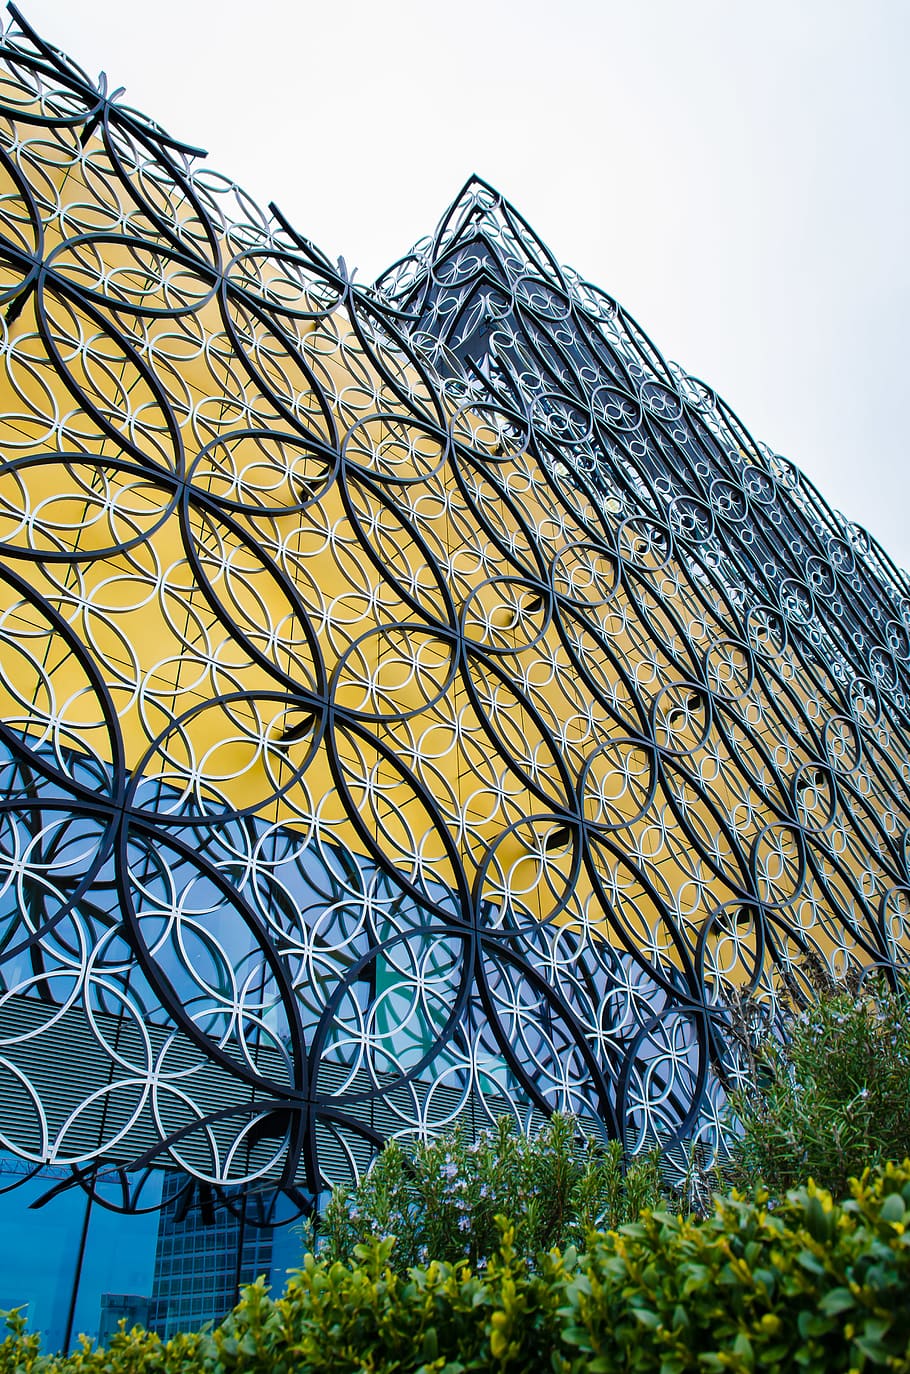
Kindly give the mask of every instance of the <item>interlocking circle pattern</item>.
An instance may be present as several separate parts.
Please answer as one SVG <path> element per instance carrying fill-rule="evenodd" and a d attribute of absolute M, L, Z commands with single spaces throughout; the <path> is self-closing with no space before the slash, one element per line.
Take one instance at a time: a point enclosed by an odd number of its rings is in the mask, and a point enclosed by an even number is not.
<path fill-rule="evenodd" d="M 162 131 L 39 39 L 15 11 L 0 46 L 0 706 L 0 1148 L 85 1187 L 119 1176 L 125 1208 L 142 1206 L 142 1179 L 164 1166 L 226 1191 L 298 1195 L 357 1174 L 381 1142 L 511 1113 L 522 1128 L 557 1108 L 635 1150 L 653 1143 L 717 1150 L 725 1095 L 743 1073 L 727 1026 L 730 998 L 748 990 L 774 1015 L 783 995 L 801 995 L 814 959 L 840 974 L 905 964 L 910 926 L 908 698 L 910 587 L 876 542 L 831 510 L 798 470 L 757 443 L 710 388 L 668 363 L 615 301 L 555 262 L 518 214 L 483 182 L 470 181 L 434 235 L 368 289 Z"/>

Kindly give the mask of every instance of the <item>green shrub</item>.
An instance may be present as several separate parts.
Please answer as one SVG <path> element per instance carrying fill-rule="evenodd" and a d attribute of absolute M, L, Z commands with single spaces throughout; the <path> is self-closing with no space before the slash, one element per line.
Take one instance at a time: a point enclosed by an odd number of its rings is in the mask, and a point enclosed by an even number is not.
<path fill-rule="evenodd" d="M 790 1192 L 780 1206 L 771 1210 L 767 1191 L 748 1201 L 740 1195 L 717 1199 L 715 1213 L 705 1220 L 646 1213 L 638 1224 L 595 1240 L 567 1291 L 568 1302 L 560 1310 L 563 1341 L 575 1345 L 589 1361 L 572 1369 L 668 1374 L 690 1371 L 842 1371 L 910 1368 L 910 1159 L 899 1169 L 889 1165 L 872 1180 L 853 1181 L 850 1198 L 839 1206 L 815 1183 Z"/>
<path fill-rule="evenodd" d="M 778 1197 L 810 1176 L 839 1196 L 846 1190 L 848 1179 L 869 1167 L 910 1155 L 910 1008 L 905 990 L 891 991 L 882 983 L 853 993 L 835 985 L 820 986 L 818 1003 L 788 1018 L 785 1042 L 763 1035 L 753 1050 L 752 1088 L 735 1096 L 731 1104 L 742 1126 L 742 1137 L 734 1144 L 727 1181 L 750 1188 L 762 1181 Z"/>
<path fill-rule="evenodd" d="M 347 1260 L 357 1245 L 390 1235 L 396 1238 L 394 1261 L 399 1273 L 432 1259 L 481 1264 L 498 1246 L 497 1214 L 513 1218 L 516 1249 L 527 1258 L 557 1246 L 582 1245 L 590 1229 L 612 1227 L 637 1218 L 641 1208 L 659 1206 L 662 1196 L 658 1155 L 638 1157 L 626 1167 L 618 1141 L 603 1147 L 579 1139 L 573 1118 L 555 1115 L 532 1140 L 515 1132 L 509 1118 L 502 1118 L 494 1130 L 482 1131 L 472 1143 L 458 1130 L 406 1153 L 395 1141 L 386 1146 L 357 1190 L 336 1189 L 326 1209 L 320 1231 L 324 1253 L 331 1259 Z"/>
<path fill-rule="evenodd" d="M 848 1199 L 839 1205 L 811 1182 L 771 1209 L 767 1195 L 719 1197 L 713 1215 L 703 1219 L 646 1211 L 636 1223 L 589 1237 L 588 1253 L 547 1254 L 533 1268 L 516 1252 L 513 1229 L 502 1220 L 500 1242 L 481 1274 L 466 1264 L 430 1263 L 401 1277 L 391 1265 L 393 1241 L 373 1239 L 348 1264 L 309 1255 L 282 1295 L 272 1299 L 261 1282 L 247 1287 L 233 1314 L 216 1329 L 163 1342 L 138 1330 L 115 1337 L 106 1351 L 84 1346 L 70 1357 L 44 1357 L 15 1316 L 0 1350 L 0 1374 L 317 1374 L 611 1374 L 722 1374 L 787 1374 L 910 1369 L 910 1160 L 852 1183 Z"/>
<path fill-rule="evenodd" d="M 7 1336 L 0 1344 L 0 1374 L 201 1374 L 202 1369 L 211 1368 L 211 1337 L 204 1333 L 181 1333 L 165 1343 L 156 1335 L 137 1327 L 130 1331 L 121 1330 L 105 1348 L 94 1347 L 89 1338 L 82 1336 L 78 1348 L 67 1356 L 41 1354 L 39 1336 L 28 1332 L 20 1308 L 9 1312 L 0 1312 L 0 1318 L 6 1318 Z M 240 1303 L 242 1309 L 246 1300 L 245 1294 Z"/>

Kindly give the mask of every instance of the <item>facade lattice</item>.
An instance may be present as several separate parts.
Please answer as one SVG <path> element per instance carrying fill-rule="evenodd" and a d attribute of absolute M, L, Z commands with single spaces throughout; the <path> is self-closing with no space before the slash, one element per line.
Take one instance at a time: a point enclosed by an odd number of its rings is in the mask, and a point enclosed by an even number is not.
<path fill-rule="evenodd" d="M 908 712 L 910 585 L 877 544 L 829 507 L 797 468 L 756 442 L 715 392 L 666 361 L 617 302 L 556 262 L 515 210 L 482 180 L 469 181 L 436 233 L 368 288 L 297 233 L 39 39 L 15 10 L 0 44 L 0 814 L 0 1192 L 26 1228 L 68 1210 L 83 1245 L 58 1337 L 91 1320 L 85 1265 L 111 1232 L 151 1237 L 144 1293 L 102 1286 L 109 1311 L 161 1307 L 182 1217 L 223 1214 L 196 1252 L 271 1253 L 272 1234 L 332 1183 L 356 1177 L 384 1139 L 479 1127 L 506 1113 L 524 1130 L 556 1109 L 634 1151 L 660 1141 L 669 1160 L 721 1148 L 724 1098 L 742 1073 L 729 1031 L 729 1001 L 748 990 L 774 1019 L 781 997 L 807 996 L 818 960 L 839 976 L 905 963 L 910 915 Z"/>

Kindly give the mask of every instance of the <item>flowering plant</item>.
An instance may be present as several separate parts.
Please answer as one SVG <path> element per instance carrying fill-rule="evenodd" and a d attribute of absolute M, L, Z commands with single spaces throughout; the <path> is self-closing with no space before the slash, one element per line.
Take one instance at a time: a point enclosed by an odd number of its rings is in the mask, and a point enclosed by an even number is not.
<path fill-rule="evenodd" d="M 658 1157 L 653 1154 L 625 1162 L 619 1142 L 599 1146 L 581 1136 L 572 1117 L 554 1115 L 533 1138 L 516 1132 L 510 1118 L 502 1117 L 493 1129 L 479 1131 L 473 1140 L 462 1128 L 411 1149 L 393 1140 L 380 1154 L 360 1186 L 354 1190 L 336 1189 L 320 1222 L 321 1247 L 328 1258 L 347 1259 L 358 1245 L 389 1236 L 397 1238 L 392 1260 L 399 1272 L 432 1259 L 483 1265 L 497 1249 L 501 1233 L 494 1218 L 502 1214 L 513 1222 L 517 1250 L 529 1258 L 554 1246 L 582 1245 L 591 1229 L 613 1227 L 637 1218 L 642 1207 L 660 1205 L 662 1194 Z"/>
<path fill-rule="evenodd" d="M 818 985 L 816 1002 L 787 1018 L 783 1040 L 768 1034 L 761 1037 L 755 1051 L 757 1069 L 749 1088 L 733 1096 L 732 1105 L 742 1130 L 724 1174 L 727 1182 L 748 1188 L 763 1182 L 778 1199 L 810 1177 L 836 1195 L 846 1195 L 849 1178 L 889 1160 L 903 1160 L 910 1152 L 910 1001 L 906 987 L 891 988 L 882 980 L 851 989 L 833 982 Z"/>

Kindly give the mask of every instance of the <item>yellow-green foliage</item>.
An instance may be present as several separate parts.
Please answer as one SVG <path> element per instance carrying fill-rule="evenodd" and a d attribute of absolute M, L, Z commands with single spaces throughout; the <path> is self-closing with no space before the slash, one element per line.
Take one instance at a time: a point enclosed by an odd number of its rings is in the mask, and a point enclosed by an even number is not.
<path fill-rule="evenodd" d="M 841 1371 L 883 1368 L 908 1370 L 910 1358 L 910 1160 L 899 1169 L 889 1165 L 870 1180 L 852 1181 L 850 1198 L 840 1205 L 815 1184 L 790 1192 L 782 1206 L 770 1212 L 764 1191 L 751 1201 L 735 1196 L 717 1199 L 714 1215 L 704 1221 L 645 1213 L 638 1223 L 593 1240 L 579 1273 L 567 1286 L 561 1338 L 586 1353 L 586 1363 L 576 1366 L 597 1373 L 616 1369 L 678 1374 L 682 1371 Z"/>
<path fill-rule="evenodd" d="M 853 1182 L 849 1198 L 839 1204 L 810 1182 L 769 1211 L 767 1194 L 719 1198 L 713 1215 L 703 1220 L 645 1211 L 638 1222 L 588 1236 L 585 1254 L 551 1252 L 530 1268 L 515 1250 L 513 1229 L 503 1221 L 500 1246 L 483 1271 L 436 1261 L 400 1277 L 390 1265 L 393 1242 L 386 1238 L 359 1247 L 352 1263 L 308 1257 L 282 1296 L 272 1299 L 260 1283 L 247 1288 L 233 1314 L 215 1330 L 163 1342 L 139 1330 L 118 1336 L 104 1352 L 84 1347 L 69 1357 L 44 1357 L 15 1316 L 0 1350 L 0 1374 L 171 1374 L 201 1369 L 216 1374 L 466 1374 L 471 1370 L 515 1374 L 658 1374 L 801 1371 L 805 1374 L 910 1369 L 910 1160 Z"/>

